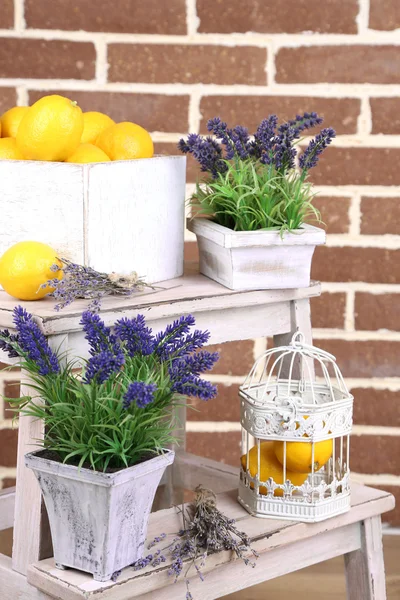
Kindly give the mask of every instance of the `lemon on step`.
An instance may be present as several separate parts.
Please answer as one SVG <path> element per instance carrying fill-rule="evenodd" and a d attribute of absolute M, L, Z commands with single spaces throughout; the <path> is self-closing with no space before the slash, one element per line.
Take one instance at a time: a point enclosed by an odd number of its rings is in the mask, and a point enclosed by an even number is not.
<path fill-rule="evenodd" d="M 18 150 L 15 139 L 10 137 L 5 138 L 0 138 L 0 160 L 24 160 L 22 153 Z"/>
<path fill-rule="evenodd" d="M 86 163 L 105 162 L 109 162 L 110 158 L 99 148 L 92 144 L 87 143 L 85 144 L 81 144 L 75 151 L 65 162 L 72 163 Z"/>
<path fill-rule="evenodd" d="M 97 139 L 96 144 L 101 149 L 113 160 L 124 160 L 144 158 L 151 158 L 154 153 L 153 143 L 150 134 L 143 128 L 136 124 L 128 122 L 123 122 L 111 126 L 101 132 Z"/>
<path fill-rule="evenodd" d="M 56 253 L 49 245 L 39 242 L 27 241 L 17 243 L 8 249 L 0 259 L 0 284 L 8 294 L 20 300 L 38 300 L 54 290 L 51 288 L 41 289 L 41 285 L 52 279 L 61 279 L 63 274 L 61 270 L 55 272 L 51 270 L 51 266 L 56 264 L 61 268 L 61 264 L 57 259 Z"/>
<path fill-rule="evenodd" d="M 261 481 L 267 481 L 271 476 L 276 483 L 283 484 L 283 467 L 277 459 L 275 454 L 273 442 L 265 441 L 260 443 L 260 468 L 259 477 Z M 249 470 L 252 477 L 257 474 L 258 466 L 258 451 L 256 445 L 249 452 Z M 301 486 L 308 476 L 308 472 L 299 473 L 286 470 L 286 479 L 289 479 L 294 485 Z M 243 455 L 241 459 L 242 468 L 246 470 L 247 462 L 247 455 Z M 267 492 L 266 486 L 260 486 L 260 493 L 266 496 Z M 284 491 L 277 489 L 274 493 L 275 496 L 282 496 Z M 253 490 L 254 486 L 251 482 L 251 487 Z"/>
<path fill-rule="evenodd" d="M 23 118 L 26 114 L 30 107 L 24 106 L 17 106 L 10 109 L 4 113 L 1 117 L 1 135 L 4 137 L 9 137 L 16 138 L 19 126 Z"/>
<path fill-rule="evenodd" d="M 107 115 L 103 113 L 95 111 L 91 111 L 83 113 L 84 129 L 81 138 L 81 143 L 90 143 L 94 144 L 100 133 L 109 127 L 116 123 Z"/>
<path fill-rule="evenodd" d="M 77 103 L 58 95 L 50 95 L 40 99 L 29 108 L 22 120 L 19 127 L 16 139 L 18 148 L 27 160 L 55 161 L 64 161 L 74 152 L 79 145 L 83 129 L 83 114 Z"/>
<path fill-rule="evenodd" d="M 286 442 L 286 465 L 287 469 L 296 472 L 312 471 L 312 441 Z M 323 467 L 332 455 L 333 449 L 333 439 L 314 442 L 314 471 L 317 471 Z M 277 459 L 282 465 L 284 458 L 284 441 L 274 441 L 274 451 Z"/>

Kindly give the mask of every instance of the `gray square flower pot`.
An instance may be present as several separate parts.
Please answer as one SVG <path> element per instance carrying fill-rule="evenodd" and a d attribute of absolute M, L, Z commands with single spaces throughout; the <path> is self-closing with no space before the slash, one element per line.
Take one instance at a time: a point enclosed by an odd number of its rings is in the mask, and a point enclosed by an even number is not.
<path fill-rule="evenodd" d="M 49 518 L 56 564 L 60 568 L 69 567 L 92 573 L 96 581 L 108 581 L 114 572 L 126 567 L 143 556 L 149 516 L 155 493 L 166 467 L 174 461 L 174 452 L 166 449 L 165 453 L 137 465 L 112 473 L 95 472 L 90 470 L 60 463 L 41 456 L 43 449 L 25 455 L 25 464 L 35 473 L 42 491 Z"/>

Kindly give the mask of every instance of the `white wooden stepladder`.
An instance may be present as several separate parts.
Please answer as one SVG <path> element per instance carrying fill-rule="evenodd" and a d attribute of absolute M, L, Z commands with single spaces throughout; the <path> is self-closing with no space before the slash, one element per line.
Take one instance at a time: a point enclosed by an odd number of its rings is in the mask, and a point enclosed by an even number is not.
<path fill-rule="evenodd" d="M 353 485 L 353 508 L 347 513 L 321 523 L 307 524 L 269 520 L 261 521 L 247 514 L 237 501 L 239 469 L 189 454 L 185 450 L 183 441 L 170 471 L 168 497 L 172 497 L 174 489 L 193 489 L 200 483 L 211 488 L 218 494 L 218 507 L 239 522 L 240 528 L 248 533 L 260 555 L 256 569 L 251 569 L 232 559 L 231 554 L 226 552 L 211 556 L 207 561 L 205 582 L 198 581 L 195 576 L 191 584 L 193 594 L 205 599 L 218 598 L 226 594 L 339 555 L 345 555 L 349 600 L 386 600 L 380 522 L 380 514 L 394 507 L 391 494 Z M 13 558 L 0 555 L 0 600 L 47 600 L 54 597 L 61 600 L 98 599 L 100 592 L 102 600 L 128 600 L 134 598 L 166 600 L 184 595 L 185 582 L 173 584 L 173 578 L 167 576 L 168 563 L 153 570 L 146 578 L 143 572 L 125 569 L 117 582 L 96 583 L 89 575 L 75 571 L 57 571 L 51 556 L 51 546 L 39 488 L 32 473 L 24 466 L 23 456 L 34 448 L 34 441 L 43 434 L 41 423 L 22 416 L 20 421 L 15 509 Z M 294 332 L 300 329 L 311 344 L 311 331 L 309 298 L 320 294 L 320 286 L 316 283 L 305 289 L 233 292 L 198 274 L 190 274 L 165 283 L 163 290 L 156 293 L 139 294 L 131 298 L 106 298 L 103 302 L 101 317 L 109 327 L 121 316 L 132 317 L 141 312 L 156 332 L 173 319 L 183 314 L 194 313 L 198 328 L 211 330 L 210 344 L 273 335 L 276 346 L 288 343 Z M 60 313 L 55 313 L 51 299 L 24 305 L 33 313 L 53 348 L 63 347 L 72 356 L 87 356 L 87 347 L 79 322 L 87 302 L 78 301 Z M 175 508 L 152 513 L 149 529 L 149 539 L 163 531 L 172 533 L 180 529 L 179 518 Z M 13 525 L 13 494 L 7 491 L 0 493 L 0 525 L 4 529 Z M 12 328 L 12 312 L 16 301 L 0 291 L 0 328 Z"/>

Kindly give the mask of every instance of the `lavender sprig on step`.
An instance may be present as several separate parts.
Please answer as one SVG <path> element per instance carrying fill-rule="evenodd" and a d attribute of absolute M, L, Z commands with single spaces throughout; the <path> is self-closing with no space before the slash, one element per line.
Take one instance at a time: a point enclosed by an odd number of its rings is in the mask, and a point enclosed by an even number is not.
<path fill-rule="evenodd" d="M 53 288 L 53 292 L 49 295 L 53 297 L 58 301 L 54 309 L 59 311 L 72 303 L 75 299 L 90 299 L 89 310 L 96 312 L 100 311 L 102 297 L 109 295 L 129 296 L 137 292 L 142 290 L 146 287 L 151 287 L 138 277 L 138 275 L 134 272 L 129 275 L 122 275 L 115 273 L 108 274 L 99 272 L 92 268 L 80 265 L 64 258 L 60 258 L 61 266 L 55 264 L 51 266 L 51 271 L 55 273 L 61 270 L 64 273 L 62 279 L 55 278 L 48 281 L 41 286 L 44 289 L 48 287 Z"/>

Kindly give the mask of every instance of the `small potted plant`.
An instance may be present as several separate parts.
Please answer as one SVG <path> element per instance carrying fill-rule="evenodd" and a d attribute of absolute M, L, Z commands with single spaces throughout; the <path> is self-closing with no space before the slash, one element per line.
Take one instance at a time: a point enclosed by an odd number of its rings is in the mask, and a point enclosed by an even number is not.
<path fill-rule="evenodd" d="M 231 129 L 218 118 L 208 120 L 210 136 L 205 137 L 191 133 L 186 140 L 181 139 L 178 146 L 182 152 L 192 154 L 207 175 L 197 186 L 191 200 L 194 218 L 188 221 L 188 228 L 197 235 L 200 255 L 200 272 L 232 289 L 261 289 L 305 287 L 309 285 L 312 255 L 316 246 L 325 242 L 325 231 L 308 223 L 321 220 L 319 213 L 312 203 L 315 194 L 308 178 L 309 172 L 317 163 L 320 155 L 336 135 L 332 128 L 323 129 L 308 145 L 299 158 L 299 168 L 296 167 L 297 146 L 302 132 L 323 122 L 316 113 L 306 113 L 278 126 L 278 117 L 274 114 L 262 121 L 252 138 L 245 127 L 238 126 Z"/>
<path fill-rule="evenodd" d="M 195 322 L 191 315 L 181 317 L 155 336 L 142 315 L 132 319 L 123 318 L 116 321 L 113 334 L 96 313 L 84 312 L 81 323 L 90 347 L 88 360 L 83 361 L 83 371 L 77 374 L 77 365 L 51 350 L 37 323 L 21 306 L 16 306 L 13 316 L 16 332 L 11 334 L 7 330 L 0 332 L 0 349 L 20 358 L 21 366 L 29 375 L 32 396 L 11 400 L 17 413 L 44 420 L 45 433 L 42 448 L 26 455 L 26 465 L 33 470 L 40 484 L 48 512 L 56 563 L 59 568 L 71 567 L 92 573 L 97 581 L 107 581 L 117 571 L 137 561 L 143 555 L 148 519 L 155 493 L 166 467 L 173 462 L 174 452 L 166 448 L 175 441 L 173 432 L 177 426 L 174 408 L 190 396 L 208 400 L 216 395 L 216 387 L 199 375 L 212 368 L 219 354 L 199 350 L 209 340 L 209 333 L 191 329 Z"/>

